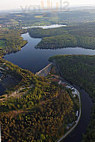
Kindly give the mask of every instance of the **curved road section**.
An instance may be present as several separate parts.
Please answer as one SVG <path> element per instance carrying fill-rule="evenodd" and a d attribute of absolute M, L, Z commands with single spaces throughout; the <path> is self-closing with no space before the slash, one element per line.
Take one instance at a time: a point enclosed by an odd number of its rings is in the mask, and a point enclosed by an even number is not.
<path fill-rule="evenodd" d="M 79 101 L 80 107 L 78 119 L 76 120 L 76 124 L 63 136 L 56 142 L 60 142 L 64 139 L 75 129 L 79 122 L 81 117 L 81 100 L 79 91 L 76 89 L 77 94 L 79 98 Z M 74 89 L 75 89 L 75 88 L 74 87 Z"/>
<path fill-rule="evenodd" d="M 69 85 L 67 86 L 71 86 L 72 89 L 72 86 L 75 86 L 73 87 L 76 91 L 79 98 L 80 106 L 79 115 L 75 125 L 63 136 L 56 142 L 59 142 L 63 141 L 66 142 L 81 142 L 82 138 L 82 135 L 85 133 L 90 120 L 91 113 L 92 107 L 93 104 L 91 99 L 87 93 L 82 89 L 81 89 L 77 86 L 73 85 L 71 85 L 65 80 L 61 77 L 60 78 L 61 83 L 63 80 L 64 82 L 65 83 Z M 50 71 L 52 64 L 49 64 L 49 65 L 45 67 L 45 68 L 40 71 L 36 73 L 36 75 L 41 76 L 46 76 Z M 75 89 L 76 87 L 78 89 Z"/>

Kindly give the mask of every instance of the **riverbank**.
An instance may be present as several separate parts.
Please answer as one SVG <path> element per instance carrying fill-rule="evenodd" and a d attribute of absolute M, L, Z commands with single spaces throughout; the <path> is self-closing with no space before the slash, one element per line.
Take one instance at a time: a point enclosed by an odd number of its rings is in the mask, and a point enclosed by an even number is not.
<path fill-rule="evenodd" d="M 78 94 L 75 94 L 78 96 L 79 102 L 79 107 L 80 109 L 78 111 L 79 115 L 78 113 L 78 118 L 75 122 L 75 124 L 72 128 L 71 127 L 69 131 L 65 133 L 65 135 L 60 138 L 57 142 L 60 142 L 68 136 L 77 126 L 80 120 L 81 116 L 81 99 L 79 91 L 73 86 L 68 83 L 66 82 L 68 81 L 64 81 L 64 83 L 62 77 L 59 77 L 59 84 L 61 85 L 65 84 L 63 85 L 68 86 L 66 87 L 72 90 L 73 87 L 74 91 Z M 37 71 L 36 75 L 45 77 L 50 73 L 51 69 L 51 67 L 54 65 L 51 63 L 49 64 L 44 68 L 38 72 Z M 58 75 L 57 78 L 58 80 Z"/>
<path fill-rule="evenodd" d="M 77 126 L 80 120 L 81 116 L 81 99 L 79 91 L 76 89 L 78 98 L 79 98 L 79 106 L 80 106 L 78 119 L 76 120 L 76 124 L 64 135 L 56 142 L 60 142 L 68 136 Z"/>
<path fill-rule="evenodd" d="M 83 140 L 84 141 L 89 142 L 89 140 L 93 140 L 95 138 L 94 127 L 93 127 L 95 115 L 95 92 L 94 94 L 95 86 L 95 82 L 94 78 L 95 72 L 95 56 L 91 56 L 79 55 L 78 56 L 74 55 L 64 55 L 66 56 L 61 55 L 59 56 L 51 57 L 50 60 L 55 62 L 57 69 L 58 70 L 60 75 L 67 80 L 72 84 L 74 84 L 74 86 L 79 86 L 78 89 L 81 94 L 82 108 L 82 115 L 79 123 L 77 127 L 64 141 L 65 142 L 79 142 Z M 85 89 L 86 91 L 86 92 L 84 91 Z"/>
<path fill-rule="evenodd" d="M 22 84 L 20 83 L 13 89 L 12 87 L 12 92 L 9 92 L 8 97 L 8 98 L 3 96 L 1 99 L 0 108 L 0 112 L 2 112 L 2 116 L 0 119 L 0 121 L 2 125 L 2 132 L 4 135 L 2 136 L 2 140 L 5 141 L 16 141 L 24 140 L 29 141 L 31 140 L 36 141 L 36 140 L 41 141 L 43 140 L 41 136 L 39 139 L 39 135 L 44 136 L 46 141 L 53 141 L 57 139 L 59 135 L 59 128 L 62 126 L 63 122 L 63 118 L 65 118 L 65 122 L 68 118 L 68 122 L 72 122 L 74 120 L 75 116 L 73 113 L 73 102 L 69 94 L 65 88 L 60 88 L 62 87 L 55 84 L 50 80 L 45 78 L 41 80 L 42 79 L 37 76 L 36 76 L 29 71 L 25 70 L 22 69 L 6 61 L 6 66 L 8 70 L 8 73 L 13 74 L 17 77 L 17 74 L 21 73 L 20 74 L 22 77 Z M 14 120 L 13 124 L 11 120 L 9 122 L 10 116 Z M 4 126 L 6 119 L 8 120 L 8 123 Z M 8 133 L 10 132 L 10 128 L 12 128 L 12 133 Z M 17 138 L 13 137 L 18 134 Z M 2 68 L 4 62 L 2 60 Z M 21 137 L 22 133 L 22 132 L 25 134 Z M 62 104 L 64 109 L 61 109 Z M 26 128 L 27 128 L 27 131 L 23 131 Z M 7 137 L 6 134 L 6 130 L 8 130 L 7 133 Z M 72 120 L 71 117 L 70 117 L 72 114 Z M 32 134 L 31 136 L 31 132 L 33 132 Z M 18 126 L 18 127 L 15 126 L 19 125 Z M 54 136 L 51 135 L 55 134 L 54 135 Z M 36 120 L 35 118 L 36 115 Z M 13 129 L 16 128 L 18 129 Z M 57 127 L 57 132 L 56 130 Z M 30 129 L 30 134 L 29 132 Z M 47 136 L 48 133 L 48 138 Z"/>
<path fill-rule="evenodd" d="M 75 125 L 71 126 L 72 127 L 68 129 L 70 130 L 66 132 L 57 142 L 60 142 L 67 137 L 68 137 L 68 136 L 72 131 L 73 133 L 73 131 L 77 126 L 78 125 L 81 118 L 82 110 L 82 105 L 81 100 L 80 93 L 76 87 L 72 85 L 61 77 L 62 76 L 55 75 L 53 75 L 53 79 L 54 77 L 55 76 L 56 80 L 57 78 L 58 84 L 59 84 L 63 86 L 65 86 L 65 88 L 70 89 L 72 91 L 72 95 L 75 99 L 76 96 L 78 96 L 79 104 L 79 110 L 77 110 L 78 114 L 78 117 L 76 121 L 72 123 L 75 123 Z"/>

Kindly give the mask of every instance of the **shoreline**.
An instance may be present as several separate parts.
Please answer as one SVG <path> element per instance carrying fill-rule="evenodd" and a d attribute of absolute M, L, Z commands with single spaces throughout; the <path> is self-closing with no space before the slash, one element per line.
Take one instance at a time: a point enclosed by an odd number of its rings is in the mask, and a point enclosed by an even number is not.
<path fill-rule="evenodd" d="M 20 45 L 20 50 L 17 49 L 16 51 L 12 51 L 4 53 L 2 52 L 0 56 L 0 58 L 4 58 L 4 56 L 14 53 L 21 51 L 24 46 L 28 44 L 28 41 L 23 39 L 22 41 L 23 41 L 27 42 L 25 43 L 21 46 Z M 22 34 L 26 34 L 28 32 L 26 31 L 22 31 L 24 32 L 20 33 L 20 37 L 22 37 Z"/>
<path fill-rule="evenodd" d="M 76 128 L 79 123 L 81 117 L 82 111 L 82 107 L 80 94 L 78 90 L 74 87 L 77 91 L 79 100 L 80 107 L 79 112 L 80 112 L 77 120 L 76 119 L 76 124 L 67 132 L 63 135 L 65 136 L 63 136 L 57 141 L 55 142 L 60 142 L 64 139 Z"/>

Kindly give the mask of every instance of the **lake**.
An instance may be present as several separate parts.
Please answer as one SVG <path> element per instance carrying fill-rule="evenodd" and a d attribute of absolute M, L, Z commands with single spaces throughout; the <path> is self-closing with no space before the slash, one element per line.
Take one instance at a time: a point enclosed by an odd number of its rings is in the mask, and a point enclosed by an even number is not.
<path fill-rule="evenodd" d="M 69 54 L 76 55 L 80 54 L 83 55 L 95 55 L 95 50 L 80 48 L 81 47 L 71 48 L 55 49 L 36 49 L 35 47 L 41 40 L 41 38 L 31 38 L 29 34 L 27 33 L 21 35 L 23 36 L 21 37 L 25 38 L 23 39 L 28 41 L 28 42 L 21 50 L 21 51 L 14 53 L 9 54 L 4 57 L 6 60 L 10 61 L 15 64 L 21 67 L 22 68 L 27 69 L 33 72 L 34 73 L 38 72 L 40 70 L 46 66 L 49 62 L 48 61 L 49 57 L 56 55 L 64 54 L 68 54 L 71 55 Z"/>
<path fill-rule="evenodd" d="M 22 29 L 37 28 L 48 29 L 54 28 L 65 27 L 68 25 L 64 25 L 54 24 L 55 25 L 43 26 L 34 26 L 22 27 Z"/>

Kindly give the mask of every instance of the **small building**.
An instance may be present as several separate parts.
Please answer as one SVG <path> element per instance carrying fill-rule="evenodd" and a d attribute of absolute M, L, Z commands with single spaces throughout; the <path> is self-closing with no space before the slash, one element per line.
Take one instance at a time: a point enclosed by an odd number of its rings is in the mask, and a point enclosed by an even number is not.
<path fill-rule="evenodd" d="M 74 98 L 75 96 L 76 98 L 77 92 L 77 90 L 74 88 L 72 92 Z"/>
<path fill-rule="evenodd" d="M 7 68 L 6 66 L 6 70 L 9 70 L 8 66 Z"/>
<path fill-rule="evenodd" d="M 77 110 L 76 114 L 77 118 L 79 116 L 79 112 Z"/>
<path fill-rule="evenodd" d="M 58 83 L 60 85 L 62 83 L 61 79 Z"/>
<path fill-rule="evenodd" d="M 72 87 L 68 85 L 65 87 L 68 89 L 72 89 Z"/>

